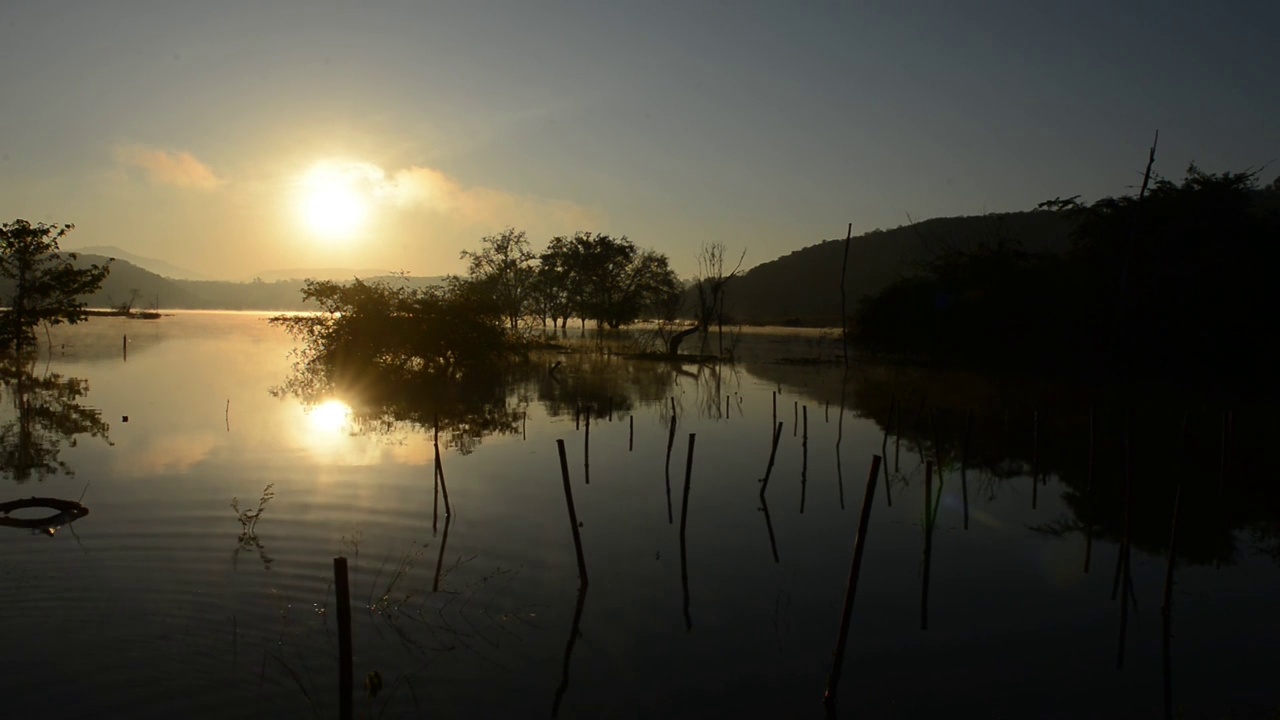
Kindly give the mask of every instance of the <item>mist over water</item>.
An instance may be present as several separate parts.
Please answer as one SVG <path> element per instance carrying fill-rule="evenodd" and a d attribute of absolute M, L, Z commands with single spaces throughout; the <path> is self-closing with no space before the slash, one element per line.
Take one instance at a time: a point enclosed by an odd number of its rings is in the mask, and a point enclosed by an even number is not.
<path fill-rule="evenodd" d="M 357 713 L 371 716 L 578 717 L 819 717 L 871 455 L 888 450 L 871 518 L 840 688 L 839 716 L 1159 717 L 1164 707 L 1161 608 L 1174 486 L 1183 485 L 1173 603 L 1173 706 L 1188 716 L 1275 712 L 1273 602 L 1280 594 L 1277 517 L 1249 474 L 1263 428 L 1251 408 L 1234 408 L 1230 463 L 1220 479 L 1221 410 L 1200 398 L 1146 399 L 1130 416 L 1131 503 L 1124 532 L 1124 413 L 1113 399 L 1095 398 L 1095 469 L 1089 474 L 1088 398 L 1070 388 L 990 383 L 973 376 L 854 366 L 843 389 L 839 365 L 779 363 L 778 358 L 824 357 L 826 344 L 814 334 L 744 336 L 737 366 L 679 365 L 593 354 L 538 355 L 484 394 L 415 409 L 413 397 L 390 409 L 365 403 L 358 387 L 309 405 L 279 390 L 289 378 L 291 339 L 253 313 L 180 313 L 154 322 L 108 318 L 54 331 L 52 355 L 6 375 L 0 419 L 6 461 L 0 502 L 34 496 L 80 500 L 91 512 L 48 533 L 0 526 L 0 630 L 10 647 L 0 685 L 10 717 L 333 717 L 337 701 L 332 557 L 345 554 L 351 564 Z M 581 595 L 555 440 L 564 439 L 590 585 Z M 1129 610 L 1121 642 L 1121 599 L 1111 599 L 1122 535 L 1130 538 Z M 451 516 L 433 491 L 432 420 L 438 415 Z M 763 508 L 758 490 L 770 453 L 775 418 L 784 424 Z M 925 460 L 941 464 L 930 479 L 936 513 L 926 548 Z M 384 690 L 370 701 L 359 685 L 376 669 Z M 685 463 L 691 433 L 697 438 L 686 495 Z M 677 431 L 668 461 L 673 397 Z"/>

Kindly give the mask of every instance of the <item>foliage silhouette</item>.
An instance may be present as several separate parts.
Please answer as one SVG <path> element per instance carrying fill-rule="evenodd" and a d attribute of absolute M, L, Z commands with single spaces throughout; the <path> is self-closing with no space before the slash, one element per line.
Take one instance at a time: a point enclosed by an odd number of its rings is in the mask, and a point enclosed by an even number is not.
<path fill-rule="evenodd" d="M 1132 196 L 1102 199 L 1086 207 L 1074 199 L 1050 201 L 1043 206 L 1076 228 L 1071 249 L 1065 254 L 1029 253 L 1012 238 L 995 236 L 977 247 L 940 253 L 922 274 L 904 278 L 863 301 L 854 317 L 852 341 L 856 349 L 949 364 L 1005 367 L 1118 377 L 1137 372 L 1179 382 L 1210 385 L 1224 389 L 1271 375 L 1270 339 L 1258 329 L 1268 326 L 1280 308 L 1280 298 L 1264 290 L 1277 259 L 1280 222 L 1274 190 L 1258 190 L 1255 172 L 1209 174 L 1192 165 L 1181 184 L 1159 178 L 1141 201 Z"/>
<path fill-rule="evenodd" d="M 71 224 L 57 225 L 38 223 L 34 225 L 21 218 L 9 223 L 0 224 L 0 277 L 9 281 L 11 292 L 5 303 L 6 309 L 0 312 L 0 349 L 13 349 L 20 355 L 35 343 L 34 328 L 44 326 L 47 334 L 49 326 L 65 323 L 74 324 L 85 319 L 83 297 L 98 290 L 109 273 L 109 264 L 76 267 L 77 254 L 69 253 L 64 257 L 59 251 L 59 242 L 75 227 Z"/>

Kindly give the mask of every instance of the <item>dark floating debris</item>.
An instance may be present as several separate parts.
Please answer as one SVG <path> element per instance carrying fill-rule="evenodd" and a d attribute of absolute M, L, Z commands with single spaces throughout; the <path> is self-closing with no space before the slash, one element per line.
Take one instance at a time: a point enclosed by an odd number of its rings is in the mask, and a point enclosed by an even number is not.
<path fill-rule="evenodd" d="M 87 515 L 90 510 L 79 502 L 56 498 L 32 497 L 0 503 L 0 526 L 37 530 L 41 530 L 52 536 L 59 528 Z M 57 511 L 53 514 L 42 518 L 14 518 L 8 516 L 12 511 L 30 508 L 45 508 Z"/>

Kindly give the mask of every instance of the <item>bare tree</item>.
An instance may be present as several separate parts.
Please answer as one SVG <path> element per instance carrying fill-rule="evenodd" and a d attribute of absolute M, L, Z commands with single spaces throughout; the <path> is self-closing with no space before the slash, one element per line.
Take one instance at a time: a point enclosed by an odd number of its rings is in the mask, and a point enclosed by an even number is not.
<path fill-rule="evenodd" d="M 699 330 L 706 334 L 714 321 L 717 328 L 718 347 L 719 353 L 723 354 L 724 299 L 728 283 L 739 274 L 746 252 L 745 248 L 732 270 L 726 274 L 727 247 L 721 241 L 702 245 L 698 258 L 699 273 L 695 281 L 698 304 L 695 310 Z"/>

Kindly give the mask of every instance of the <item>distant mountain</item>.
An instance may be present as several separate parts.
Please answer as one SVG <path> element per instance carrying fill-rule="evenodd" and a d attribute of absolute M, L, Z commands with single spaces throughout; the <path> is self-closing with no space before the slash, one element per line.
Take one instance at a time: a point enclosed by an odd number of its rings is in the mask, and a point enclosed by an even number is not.
<path fill-rule="evenodd" d="M 135 310 L 156 308 L 162 311 L 172 309 L 269 311 L 314 310 L 314 305 L 304 303 L 301 294 L 304 280 L 284 280 L 272 282 L 240 282 L 174 279 L 163 277 L 116 256 L 110 267 L 110 272 L 99 291 L 84 298 L 90 308 L 112 308 L 131 301 Z M 363 278 L 369 280 L 385 280 L 389 282 L 404 282 L 413 287 L 421 287 L 442 284 L 444 277 L 384 277 Z M 108 257 L 77 250 L 77 265 L 102 264 L 108 262 Z M 0 279 L 0 306 L 12 295 L 14 289 L 11 281 Z"/>
<path fill-rule="evenodd" d="M 89 254 L 115 258 L 126 261 L 138 267 L 167 278 L 200 280 L 208 277 L 195 272 L 169 263 L 163 260 L 137 255 L 114 246 L 88 246 L 67 251 L 85 254 Z"/>
<path fill-rule="evenodd" d="M 898 278 L 917 273 L 925 263 L 947 248 L 972 249 L 980 244 L 1002 239 L 1019 241 L 1028 252 L 1061 252 L 1067 249 L 1072 226 L 1066 214 L 1041 211 L 932 219 L 885 231 L 877 230 L 856 237 L 851 241 L 847 265 L 846 290 L 848 312 L 853 313 L 861 296 L 874 294 Z M 840 283 L 844 238 L 824 241 L 762 264 L 729 283 L 725 298 L 726 316 L 739 323 L 840 326 Z"/>
<path fill-rule="evenodd" d="M 381 269 L 318 268 L 294 268 L 263 271 L 248 280 L 260 280 L 266 282 L 271 282 L 285 280 L 300 280 L 309 279 L 347 281 L 353 278 L 369 278 L 392 275 L 392 271 Z"/>

